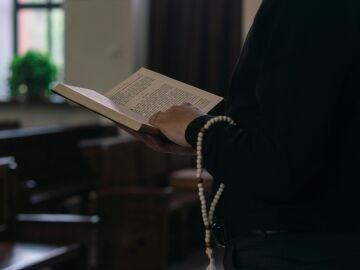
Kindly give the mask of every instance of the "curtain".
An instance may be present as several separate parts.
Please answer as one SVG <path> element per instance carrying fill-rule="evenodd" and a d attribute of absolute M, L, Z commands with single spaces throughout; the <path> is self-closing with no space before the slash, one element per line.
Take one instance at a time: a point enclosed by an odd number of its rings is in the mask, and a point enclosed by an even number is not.
<path fill-rule="evenodd" d="M 176 79 L 220 95 L 225 95 L 233 69 L 241 49 L 241 13 L 242 5 L 241 0 L 152 0 L 150 10 L 150 27 L 148 61 L 148 67 L 156 71 Z"/>

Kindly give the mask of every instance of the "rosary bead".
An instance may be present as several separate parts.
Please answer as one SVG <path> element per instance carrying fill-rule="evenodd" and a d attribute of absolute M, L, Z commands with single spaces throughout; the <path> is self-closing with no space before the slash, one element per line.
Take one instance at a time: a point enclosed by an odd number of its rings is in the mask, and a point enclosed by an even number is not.
<path fill-rule="evenodd" d="M 202 149 L 203 139 L 205 131 L 209 129 L 213 124 L 220 122 L 227 122 L 232 125 L 235 125 L 235 123 L 230 117 L 226 116 L 217 116 L 210 119 L 203 127 L 198 134 L 196 146 L 196 152 L 197 156 L 196 163 L 196 178 L 199 179 L 198 187 L 199 193 L 198 191 L 201 207 L 201 212 L 204 225 L 206 229 L 205 232 L 206 253 L 209 259 L 209 264 L 206 270 L 216 270 L 215 264 L 215 260 L 213 256 L 213 251 L 211 248 L 211 234 L 209 228 L 213 223 L 213 216 L 217 205 L 223 192 L 225 185 L 221 183 L 210 205 L 208 214 L 207 212 L 207 206 L 205 197 L 204 192 L 203 181 L 201 177 L 202 169 Z"/>

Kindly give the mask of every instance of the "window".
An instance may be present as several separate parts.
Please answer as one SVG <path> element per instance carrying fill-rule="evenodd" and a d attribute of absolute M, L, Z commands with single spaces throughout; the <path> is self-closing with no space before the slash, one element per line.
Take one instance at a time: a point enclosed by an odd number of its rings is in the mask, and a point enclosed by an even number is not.
<path fill-rule="evenodd" d="M 0 47 L 0 99 L 7 99 L 6 95 L 8 88 L 6 78 L 9 76 L 8 71 L 11 58 L 16 54 L 23 54 L 30 50 L 36 50 L 41 52 L 45 52 L 50 54 L 55 62 L 59 67 L 63 67 L 64 61 L 64 21 L 63 0 L 1 0 L 0 9 L 0 23 L 1 27 L 0 36 L 0 40 L 5 41 L 6 44 L 1 44 L 5 48 Z"/>

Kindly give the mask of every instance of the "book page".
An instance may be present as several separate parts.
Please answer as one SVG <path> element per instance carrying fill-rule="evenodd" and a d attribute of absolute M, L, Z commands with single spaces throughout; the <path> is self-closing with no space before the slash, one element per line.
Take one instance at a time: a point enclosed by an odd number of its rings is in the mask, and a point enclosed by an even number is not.
<path fill-rule="evenodd" d="M 147 123 L 147 119 L 143 118 L 142 116 L 115 102 L 111 100 L 107 97 L 93 90 L 74 86 L 66 85 L 66 87 L 81 96 L 85 97 L 90 100 L 93 100 L 95 103 L 100 104 L 104 107 L 112 110 L 113 111 L 131 118 L 141 123 Z M 68 97 L 74 96 L 75 95 L 70 93 L 72 92 L 68 92 Z M 77 97 L 72 100 L 79 101 Z"/>
<path fill-rule="evenodd" d="M 130 110 L 141 115 L 148 120 L 150 116 L 159 111 L 164 111 L 174 105 L 180 105 L 187 102 L 197 107 L 206 113 L 218 104 L 223 98 L 186 84 L 149 70 L 143 68 L 105 94 L 107 97 L 115 103 L 126 107 Z"/>

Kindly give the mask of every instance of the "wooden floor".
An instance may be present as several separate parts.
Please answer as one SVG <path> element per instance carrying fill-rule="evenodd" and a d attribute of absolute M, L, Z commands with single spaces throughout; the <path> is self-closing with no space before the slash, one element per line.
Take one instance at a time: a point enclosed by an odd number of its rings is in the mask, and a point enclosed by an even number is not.
<path fill-rule="evenodd" d="M 203 251 L 199 251 L 188 257 L 187 256 L 186 260 L 174 264 L 170 266 L 169 266 L 168 270 L 182 270 L 186 269 L 193 270 L 206 270 L 207 264 L 208 263 L 207 258 L 204 252 Z M 222 262 L 223 250 L 216 250 L 216 264 L 217 270 L 223 270 Z"/>

